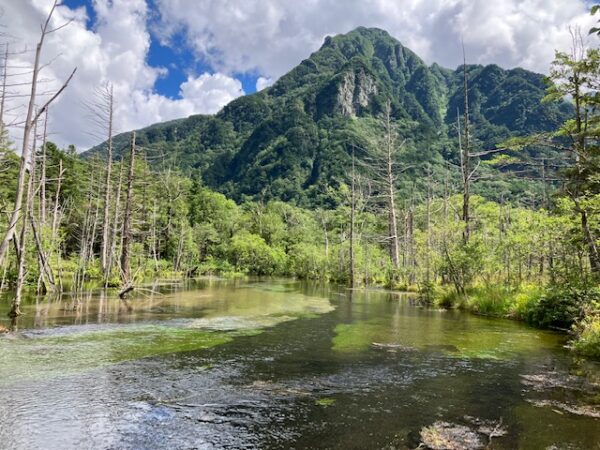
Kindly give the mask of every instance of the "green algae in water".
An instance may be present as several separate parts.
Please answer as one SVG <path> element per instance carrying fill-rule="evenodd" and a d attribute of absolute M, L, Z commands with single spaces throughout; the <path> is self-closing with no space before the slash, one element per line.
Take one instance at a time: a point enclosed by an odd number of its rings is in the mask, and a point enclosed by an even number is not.
<path fill-rule="evenodd" d="M 329 398 L 320 398 L 315 401 L 315 404 L 318 406 L 325 407 L 329 407 L 334 405 L 335 403 L 335 399 Z"/>
<path fill-rule="evenodd" d="M 214 289 L 183 291 L 157 297 L 135 299 L 132 303 L 134 309 L 122 317 L 122 303 L 118 298 L 90 297 L 81 309 L 89 317 L 104 317 L 117 322 L 121 317 L 135 321 L 138 317 L 159 321 L 125 325 L 101 325 L 105 329 L 97 330 L 76 326 L 69 326 L 40 334 L 26 332 L 34 317 L 50 317 L 46 324 L 55 323 L 75 325 L 80 317 L 71 314 L 64 301 L 46 302 L 24 305 L 26 315 L 22 317 L 26 334 L 18 334 L 12 339 L 0 339 L 0 383 L 9 383 L 24 378 L 33 378 L 49 375 L 62 375 L 126 361 L 165 354 L 201 350 L 228 343 L 238 336 L 249 336 L 259 334 L 263 329 L 293 320 L 313 318 L 335 310 L 327 298 L 309 296 L 297 293 L 289 294 L 284 292 L 283 285 L 270 290 L 259 284 L 255 288 L 237 289 Z M 45 311 L 40 316 L 38 307 Z M 58 322 L 65 316 L 64 322 Z"/>
<path fill-rule="evenodd" d="M 531 329 L 520 324 L 495 322 L 490 322 L 482 318 L 474 317 L 466 323 L 454 323 L 443 318 L 440 312 L 440 317 L 431 316 L 393 317 L 392 320 L 375 319 L 364 321 L 359 320 L 348 324 L 339 324 L 334 328 L 335 334 L 332 340 L 332 349 L 341 354 L 367 351 L 375 345 L 392 349 L 396 347 L 400 350 L 412 349 L 431 352 L 440 352 L 452 357 L 490 359 L 509 359 L 515 355 L 539 350 L 543 348 L 555 348 L 559 340 L 559 336 Z"/>
<path fill-rule="evenodd" d="M 358 321 L 350 324 L 338 324 L 335 328 L 335 335 L 332 345 L 333 350 L 339 352 L 349 352 L 362 351 L 368 349 L 374 341 L 378 340 L 384 330 L 383 326 L 376 322 Z"/>
<path fill-rule="evenodd" d="M 126 361 L 164 354 L 205 349 L 231 342 L 237 336 L 258 334 L 259 330 L 251 330 L 231 332 L 222 332 L 161 326 L 145 325 L 98 331 L 73 333 L 59 336 L 28 338 L 20 338 L 0 343 L 2 349 L 0 359 L 0 380 L 6 381 L 52 375 L 62 375 Z"/>

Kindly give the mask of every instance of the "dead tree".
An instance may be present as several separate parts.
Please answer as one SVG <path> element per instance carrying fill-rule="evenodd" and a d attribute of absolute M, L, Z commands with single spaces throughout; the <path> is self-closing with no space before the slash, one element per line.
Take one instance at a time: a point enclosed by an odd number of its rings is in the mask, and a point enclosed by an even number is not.
<path fill-rule="evenodd" d="M 379 192 L 379 197 L 384 199 L 385 207 L 388 218 L 388 226 L 387 241 L 391 260 L 394 270 L 400 269 L 400 246 L 398 234 L 396 203 L 396 185 L 398 174 L 408 167 L 400 168 L 397 159 L 398 152 L 404 147 L 404 141 L 398 144 L 398 134 L 392 119 L 391 105 L 389 101 L 385 105 L 380 121 L 383 134 L 382 138 L 371 144 L 369 155 L 361 162 L 365 167 L 366 172 L 370 175 Z"/>
<path fill-rule="evenodd" d="M 106 141 L 106 158 L 103 207 L 102 228 L 101 251 L 101 267 L 105 285 L 107 284 L 112 269 L 110 256 L 111 246 L 110 240 L 111 236 L 110 212 L 111 202 L 111 195 L 112 189 L 111 185 L 113 150 L 113 136 L 114 98 L 113 87 L 109 82 L 101 88 L 96 89 L 93 100 L 85 104 L 85 107 L 88 112 L 88 117 L 93 127 L 91 134 L 95 137 Z"/>
<path fill-rule="evenodd" d="M 122 298 L 133 289 L 131 277 L 130 256 L 131 233 L 132 211 L 135 155 L 136 136 L 135 131 L 132 133 L 130 154 L 129 167 L 127 182 L 127 194 L 125 204 L 122 234 L 123 243 L 121 257 L 121 274 L 123 287 L 119 295 Z"/>
<path fill-rule="evenodd" d="M 116 258 L 117 252 L 117 238 L 119 227 L 119 217 L 120 211 L 121 191 L 123 171 L 123 160 L 121 159 L 118 182 L 117 183 L 115 198 L 114 213 L 112 224 L 111 236 L 110 240 L 111 244 L 109 255 L 109 259 L 108 266 L 112 268 L 115 260 L 118 262 L 118 258 Z M 108 284 L 108 278 L 105 281 L 105 288 Z"/>
<path fill-rule="evenodd" d="M 354 287 L 356 283 L 356 277 L 355 270 L 356 272 L 355 261 L 355 224 L 356 202 L 356 181 L 355 160 L 354 147 L 352 153 L 352 162 L 351 185 L 351 205 L 350 228 L 350 286 Z"/>
<path fill-rule="evenodd" d="M 22 293 L 25 282 L 26 274 L 26 247 L 29 213 L 32 201 L 34 177 L 32 173 L 29 173 L 28 181 L 26 185 L 25 199 L 25 203 L 24 207 L 25 213 L 22 218 L 21 225 L 21 230 L 18 242 L 16 246 L 17 272 L 17 282 L 14 296 L 8 316 L 14 319 L 21 314 L 20 308 L 22 297 Z M 34 159 L 35 149 L 27 154 L 32 161 L 26 161 L 32 168 L 36 165 Z"/>
<path fill-rule="evenodd" d="M 10 243 L 14 236 L 23 208 L 23 196 L 27 188 L 26 177 L 27 179 L 27 166 L 29 162 L 30 146 L 30 136 L 34 125 L 48 107 L 65 89 L 77 70 L 75 68 L 57 92 L 55 92 L 36 113 L 34 111 L 37 98 L 37 88 L 40 69 L 40 59 L 42 49 L 46 36 L 64 27 L 68 23 L 53 29 L 49 29 L 49 23 L 59 1 L 55 0 L 47 17 L 41 28 L 41 32 L 40 39 L 36 47 L 32 76 L 31 87 L 26 117 L 24 124 L 21 158 L 14 205 L 3 240 L 0 244 L 0 266 L 3 265 Z M 23 215 L 25 220 L 26 214 Z"/>
<path fill-rule="evenodd" d="M 469 129 L 469 119 L 468 88 L 466 59 L 463 45 L 463 78 L 464 100 L 463 122 L 464 126 L 464 138 L 461 149 L 460 138 L 460 122 L 458 131 L 459 137 L 459 147 L 461 167 L 461 171 L 463 183 L 463 196 L 462 219 L 464 223 L 463 238 L 464 242 L 468 243 L 470 236 L 470 189 L 471 179 L 473 175 L 471 168 L 470 140 Z"/>
<path fill-rule="evenodd" d="M 0 148 L 3 147 L 4 142 L 5 129 L 4 118 L 5 104 L 7 85 L 7 75 L 8 65 L 9 47 L 7 43 L 6 45 L 5 52 L 3 62 L 2 85 L 2 90 L 0 98 Z"/>

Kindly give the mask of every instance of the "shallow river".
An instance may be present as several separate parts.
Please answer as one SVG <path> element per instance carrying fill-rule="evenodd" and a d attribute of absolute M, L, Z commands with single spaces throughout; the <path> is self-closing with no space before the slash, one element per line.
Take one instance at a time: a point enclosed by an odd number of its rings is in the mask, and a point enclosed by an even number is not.
<path fill-rule="evenodd" d="M 532 329 L 506 320 L 494 320 L 461 313 L 420 308 L 409 295 L 373 290 L 356 290 L 284 280 L 263 282 L 205 280 L 186 285 L 163 283 L 137 292 L 127 303 L 97 291 L 75 299 L 67 294 L 61 298 L 27 299 L 15 333 L 0 336 L 0 449 L 148 449 L 279 448 L 400 449 L 417 447 L 425 435 L 422 429 L 444 421 L 471 436 L 470 445 L 501 449 L 600 449 L 600 365 L 571 356 L 564 348 L 564 335 Z M 10 297 L 0 299 L 0 325 L 6 326 Z"/>

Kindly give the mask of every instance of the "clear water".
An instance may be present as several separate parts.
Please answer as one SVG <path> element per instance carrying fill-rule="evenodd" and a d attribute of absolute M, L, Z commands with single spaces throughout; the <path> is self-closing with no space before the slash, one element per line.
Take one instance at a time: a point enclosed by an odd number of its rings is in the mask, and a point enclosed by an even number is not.
<path fill-rule="evenodd" d="M 595 363 L 575 358 L 564 349 L 564 335 L 532 329 L 514 322 L 420 308 L 408 295 L 372 290 L 356 290 L 284 280 L 256 282 L 207 280 L 186 285 L 167 283 L 146 288 L 127 302 L 93 291 L 78 299 L 66 295 L 61 298 L 26 299 L 18 332 L 0 337 L 0 449 L 96 449 L 331 448 L 348 449 L 415 448 L 420 444 L 420 430 L 438 421 L 467 426 L 475 432 L 482 421 L 501 423 L 507 434 L 491 439 L 478 435 L 490 449 L 600 449 L 600 367 Z M 0 299 L 0 325 L 7 326 L 10 296 Z"/>

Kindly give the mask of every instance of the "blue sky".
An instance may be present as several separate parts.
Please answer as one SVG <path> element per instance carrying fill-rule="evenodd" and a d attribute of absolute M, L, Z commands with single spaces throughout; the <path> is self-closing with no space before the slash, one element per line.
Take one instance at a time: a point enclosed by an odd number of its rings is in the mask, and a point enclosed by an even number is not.
<path fill-rule="evenodd" d="M 171 37 L 173 45 L 161 45 L 160 41 L 154 34 L 150 25 L 151 42 L 147 61 L 151 66 L 167 68 L 168 73 L 157 80 L 154 87 L 157 93 L 173 99 L 181 98 L 180 91 L 180 85 L 186 81 L 188 74 L 199 74 L 213 71 L 210 65 L 195 56 L 185 43 L 185 36 L 179 33 Z M 90 29 L 95 27 L 96 15 L 91 0 L 63 0 L 63 4 L 73 9 L 85 6 L 88 18 L 86 26 Z M 246 94 L 256 92 L 256 83 L 259 76 L 256 72 L 247 72 L 243 73 L 233 72 L 232 76 L 238 79 L 242 84 L 243 89 Z M 155 3 L 151 0 L 148 3 L 150 10 L 156 10 Z"/>

